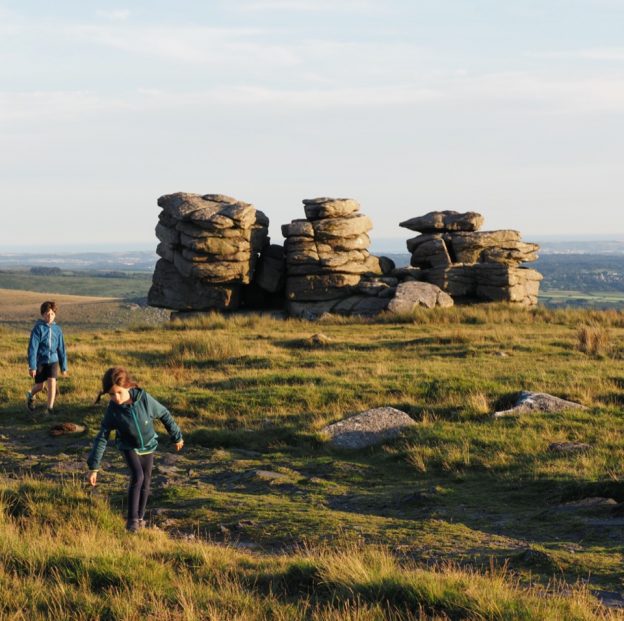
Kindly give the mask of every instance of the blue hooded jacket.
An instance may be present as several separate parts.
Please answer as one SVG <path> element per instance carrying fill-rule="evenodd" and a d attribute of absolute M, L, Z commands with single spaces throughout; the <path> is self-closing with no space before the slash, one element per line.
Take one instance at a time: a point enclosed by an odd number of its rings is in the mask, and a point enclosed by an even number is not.
<path fill-rule="evenodd" d="M 29 369 L 35 369 L 44 364 L 48 364 L 59 363 L 62 372 L 67 371 L 67 359 L 63 334 L 60 326 L 53 322 L 49 324 L 40 319 L 36 323 L 31 333 L 28 349 L 28 359 Z"/>
<path fill-rule="evenodd" d="M 173 442 L 179 442 L 182 438 L 182 433 L 167 408 L 144 390 L 139 388 L 130 388 L 131 403 L 125 404 L 118 404 L 112 401 L 108 405 L 99 433 L 95 437 L 92 449 L 87 460 L 88 465 L 91 470 L 98 470 L 112 430 L 116 430 L 116 445 L 121 450 L 133 450 L 141 454 L 153 452 L 157 447 L 158 443 L 153 421 L 158 418 L 163 423 Z"/>

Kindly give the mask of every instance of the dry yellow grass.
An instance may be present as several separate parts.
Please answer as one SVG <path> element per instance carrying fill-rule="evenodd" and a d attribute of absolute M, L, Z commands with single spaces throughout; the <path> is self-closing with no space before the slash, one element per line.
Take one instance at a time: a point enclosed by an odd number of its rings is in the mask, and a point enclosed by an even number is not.
<path fill-rule="evenodd" d="M 35 320 L 39 317 L 39 307 L 42 302 L 48 300 L 55 300 L 60 308 L 59 320 L 61 322 L 63 313 L 69 312 L 73 315 L 87 305 L 95 305 L 117 301 L 117 298 L 70 295 L 51 293 L 45 293 L 6 289 L 0 289 L 0 320 L 20 321 Z"/>

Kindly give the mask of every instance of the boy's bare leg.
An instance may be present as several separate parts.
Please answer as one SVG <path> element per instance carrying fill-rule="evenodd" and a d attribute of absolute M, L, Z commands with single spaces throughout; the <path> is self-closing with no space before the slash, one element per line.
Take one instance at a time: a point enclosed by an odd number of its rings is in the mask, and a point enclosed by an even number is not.
<path fill-rule="evenodd" d="M 53 408 L 56 395 L 56 379 L 52 378 L 48 378 L 47 383 L 47 406 L 48 410 L 54 409 Z"/>
<path fill-rule="evenodd" d="M 35 395 L 39 392 L 43 390 L 45 383 L 43 382 L 39 382 L 41 383 L 34 384 L 30 391 L 31 395 Z"/>

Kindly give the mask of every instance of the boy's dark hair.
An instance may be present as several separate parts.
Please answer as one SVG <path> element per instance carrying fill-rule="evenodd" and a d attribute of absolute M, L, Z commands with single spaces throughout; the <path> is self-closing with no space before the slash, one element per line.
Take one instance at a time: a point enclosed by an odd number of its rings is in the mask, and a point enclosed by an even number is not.
<path fill-rule="evenodd" d="M 102 378 L 102 391 L 99 393 L 95 403 L 98 403 L 103 395 L 109 393 L 112 387 L 116 385 L 125 388 L 138 387 L 138 385 L 131 377 L 124 367 L 110 367 L 104 374 Z"/>
<path fill-rule="evenodd" d="M 46 301 L 41 304 L 40 311 L 41 316 L 49 310 L 52 310 L 56 315 L 57 311 L 57 305 L 55 301 Z"/>

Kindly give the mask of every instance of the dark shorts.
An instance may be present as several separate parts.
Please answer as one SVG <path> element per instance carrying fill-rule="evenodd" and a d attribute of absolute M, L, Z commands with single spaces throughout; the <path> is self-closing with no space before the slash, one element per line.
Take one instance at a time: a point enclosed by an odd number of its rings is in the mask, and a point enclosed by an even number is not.
<path fill-rule="evenodd" d="M 57 379 L 59 375 L 59 364 L 57 361 L 56 363 L 39 365 L 37 368 L 35 377 L 34 382 L 38 384 L 44 382 L 50 378 Z"/>

